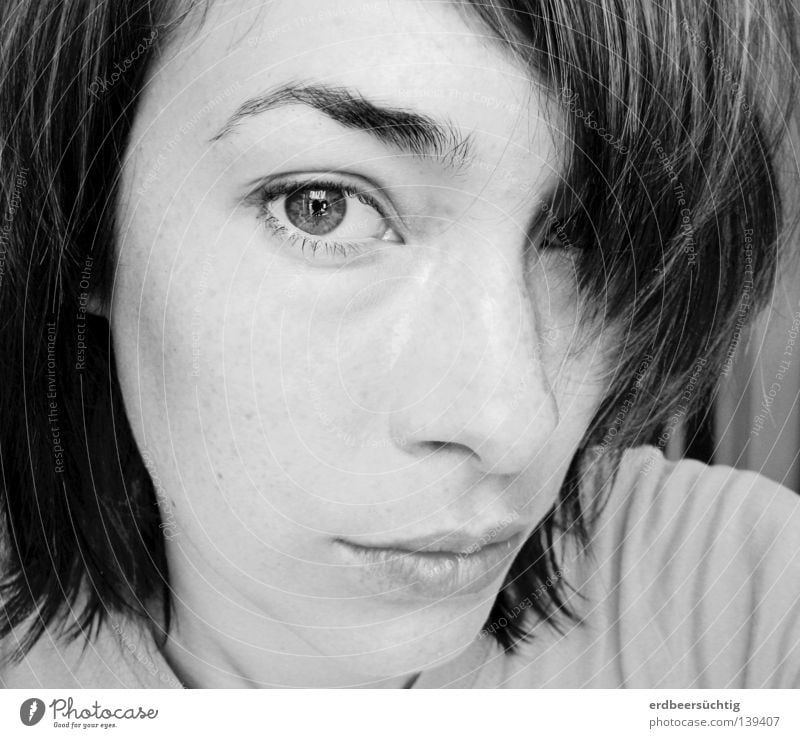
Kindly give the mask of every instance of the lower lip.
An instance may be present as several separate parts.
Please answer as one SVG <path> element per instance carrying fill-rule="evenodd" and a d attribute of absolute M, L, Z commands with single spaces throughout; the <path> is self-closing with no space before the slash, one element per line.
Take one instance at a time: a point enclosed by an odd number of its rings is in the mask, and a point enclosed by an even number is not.
<path fill-rule="evenodd" d="M 490 544 L 473 553 L 437 552 L 413 552 L 396 549 L 360 546 L 340 539 L 336 540 L 345 552 L 349 564 L 356 564 L 370 580 L 373 588 L 377 585 L 380 595 L 437 599 L 478 594 L 491 588 L 498 589 L 497 581 L 506 574 L 522 542 L 522 535 L 517 535 L 505 541 Z"/>

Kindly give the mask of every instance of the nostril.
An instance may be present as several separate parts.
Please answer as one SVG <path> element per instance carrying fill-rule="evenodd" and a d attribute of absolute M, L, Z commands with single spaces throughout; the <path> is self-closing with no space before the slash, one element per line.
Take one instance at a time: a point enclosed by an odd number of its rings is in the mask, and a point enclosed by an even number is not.
<path fill-rule="evenodd" d="M 449 453 L 456 454 L 467 457 L 476 455 L 475 451 L 467 445 L 462 443 L 430 440 L 432 441 L 422 441 L 416 444 L 422 452 L 429 455 L 436 453 L 440 454 L 445 453 Z"/>

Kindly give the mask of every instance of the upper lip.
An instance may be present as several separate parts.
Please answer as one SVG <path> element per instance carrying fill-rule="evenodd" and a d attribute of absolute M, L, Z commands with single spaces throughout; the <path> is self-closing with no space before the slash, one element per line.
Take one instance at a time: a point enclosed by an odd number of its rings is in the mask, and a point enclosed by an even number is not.
<path fill-rule="evenodd" d="M 358 542 L 347 540 L 349 544 L 365 548 L 378 548 L 413 553 L 434 553 L 473 554 L 490 545 L 506 543 L 511 539 L 523 532 L 526 528 L 520 526 L 500 523 L 481 532 L 475 533 L 467 533 L 463 531 L 451 531 L 403 539 L 398 541 L 375 543 Z"/>

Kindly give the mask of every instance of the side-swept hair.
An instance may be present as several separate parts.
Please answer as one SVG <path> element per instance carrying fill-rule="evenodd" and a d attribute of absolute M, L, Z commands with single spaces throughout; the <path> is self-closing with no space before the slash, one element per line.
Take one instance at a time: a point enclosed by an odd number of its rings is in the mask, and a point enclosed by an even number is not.
<path fill-rule="evenodd" d="M 149 604 L 163 596 L 163 621 L 169 623 L 165 550 L 154 491 L 129 427 L 118 383 L 107 322 L 87 311 L 90 300 L 101 298 L 110 280 L 113 253 L 114 199 L 122 159 L 148 64 L 178 23 L 181 3 L 153 0 L 79 2 L 10 0 L 0 4 L 0 245 L 0 523 L 0 606 L 0 638 L 25 623 L 12 657 L 21 658 L 50 624 L 59 622 L 68 607 L 78 617 L 68 636 L 93 632 L 110 610 L 147 618 Z M 78 613 L 74 608 L 79 596 L 86 594 L 86 607 Z"/>
<path fill-rule="evenodd" d="M 463 4 L 479 13 L 486 25 L 543 81 L 566 120 L 566 168 L 551 220 L 559 237 L 575 250 L 583 329 L 590 335 L 606 330 L 614 337 L 606 395 L 576 455 L 552 512 L 534 533 L 515 562 L 492 614 L 493 632 L 507 649 L 529 633 L 528 611 L 548 620 L 560 611 L 571 616 L 563 594 L 565 581 L 558 563 L 556 540 L 565 533 L 589 544 L 592 520 L 615 476 L 624 449 L 650 442 L 663 449 L 678 423 L 706 405 L 722 373 L 728 369 L 745 324 L 769 302 L 776 275 L 784 219 L 777 159 L 787 140 L 797 87 L 797 10 L 785 0 L 534 0 L 523 2 L 488 1 Z M 528 608 L 518 605 L 530 592 L 539 593 Z"/>
<path fill-rule="evenodd" d="M 775 161 L 795 92 L 795 16 L 790 0 L 589 0 L 453 1 L 546 83 L 567 121 L 567 166 L 551 218 L 559 237 L 574 247 L 585 323 L 618 335 L 605 399 L 573 460 L 558 501 L 522 549 L 490 614 L 491 634 L 507 649 L 526 636 L 532 617 L 548 620 L 567 610 L 556 545 L 564 533 L 589 540 L 593 497 L 581 490 L 586 457 L 600 458 L 613 473 L 622 449 L 663 438 L 679 413 L 688 414 L 713 387 L 745 319 L 766 302 L 773 286 L 783 217 Z M 0 474 L 1 638 L 24 624 L 16 659 L 85 594 L 73 636 L 94 631 L 112 611 L 149 621 L 162 636 L 169 628 L 170 597 L 164 543 L 153 485 L 130 431 L 118 383 L 107 322 L 88 313 L 87 301 L 108 289 L 113 252 L 114 196 L 130 128 L 151 61 L 195 4 L 161 0 L 6 1 L 0 7 Z M 162 607 L 155 627 L 151 603 Z"/>

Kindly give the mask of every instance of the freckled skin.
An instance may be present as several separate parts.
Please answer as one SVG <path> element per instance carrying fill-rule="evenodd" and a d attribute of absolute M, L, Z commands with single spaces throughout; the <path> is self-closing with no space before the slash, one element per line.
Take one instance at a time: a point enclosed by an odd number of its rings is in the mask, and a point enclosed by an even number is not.
<path fill-rule="evenodd" d="M 424 602 L 398 592 L 375 592 L 368 575 L 344 560 L 334 538 L 346 536 L 367 544 L 396 541 L 444 530 L 482 531 L 511 514 L 531 530 L 553 503 L 567 467 L 601 398 L 599 345 L 577 354 L 568 351 L 576 330 L 571 259 L 561 253 L 525 257 L 527 228 L 545 191 L 559 180 L 559 164 L 543 103 L 525 72 L 484 39 L 453 9 L 437 3 L 394 0 L 355 14 L 346 2 L 213 3 L 204 26 L 173 41 L 153 74 L 135 124 L 124 170 L 116 277 L 110 316 L 123 393 L 137 442 L 148 454 L 164 488 L 158 504 L 172 503 L 168 552 L 178 627 L 164 652 L 183 679 L 201 686 L 400 686 L 420 670 L 455 657 L 480 630 L 502 581 L 478 595 Z M 398 241 L 368 241 L 363 254 L 348 261 L 309 257 L 267 228 L 248 196 L 260 177 L 294 173 L 351 173 L 370 183 L 399 215 Z M 241 102 L 269 88 L 298 79 L 351 87 L 381 105 L 419 110 L 471 135 L 477 161 L 456 173 L 397 151 L 302 106 L 282 107 L 240 123 L 228 137 L 212 145 L 209 140 Z"/>

